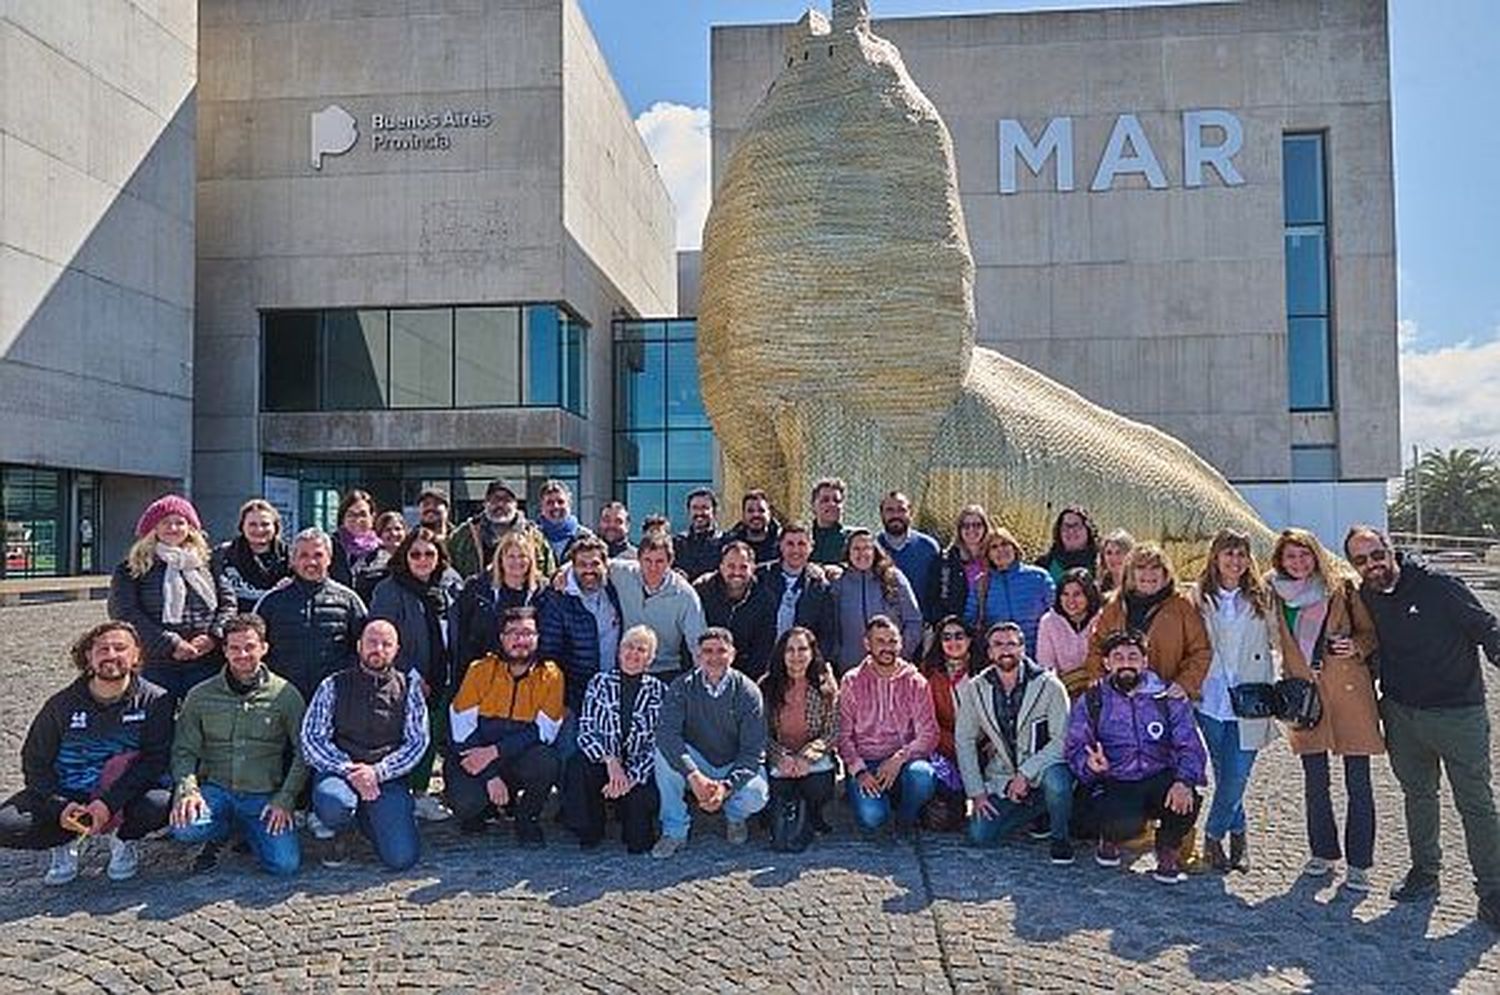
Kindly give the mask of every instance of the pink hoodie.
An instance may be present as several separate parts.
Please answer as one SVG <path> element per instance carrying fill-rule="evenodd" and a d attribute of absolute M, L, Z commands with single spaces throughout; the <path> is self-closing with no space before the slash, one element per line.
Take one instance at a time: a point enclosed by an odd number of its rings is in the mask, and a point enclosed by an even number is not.
<path fill-rule="evenodd" d="M 866 760 L 880 762 L 902 750 L 905 760 L 929 759 L 938 745 L 939 730 L 927 681 L 914 666 L 902 660 L 893 678 L 885 679 L 878 674 L 873 663 L 867 658 L 843 677 L 839 697 L 840 725 L 837 749 L 851 778 L 867 768 Z"/>

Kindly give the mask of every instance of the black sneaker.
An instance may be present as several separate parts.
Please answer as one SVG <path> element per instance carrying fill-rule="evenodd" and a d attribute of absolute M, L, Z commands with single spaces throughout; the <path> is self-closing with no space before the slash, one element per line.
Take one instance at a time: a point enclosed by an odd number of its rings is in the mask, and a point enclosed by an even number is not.
<path fill-rule="evenodd" d="M 1411 902 L 1424 901 L 1436 898 L 1441 890 L 1438 877 L 1428 872 L 1423 872 L 1412 869 L 1405 877 L 1390 893 L 1390 897 L 1397 902 Z"/>
<path fill-rule="evenodd" d="M 1493 892 L 1479 897 L 1478 907 L 1476 918 L 1487 925 L 1496 930 L 1500 930 L 1500 892 Z"/>
<path fill-rule="evenodd" d="M 1074 849 L 1072 843 L 1068 840 L 1053 840 L 1050 847 L 1050 862 L 1054 865 L 1065 866 L 1074 864 Z"/>
<path fill-rule="evenodd" d="M 542 829 L 536 821 L 528 820 L 518 820 L 515 825 L 515 830 L 518 844 L 523 848 L 534 849 L 543 847 L 545 843 L 545 837 Z"/>
<path fill-rule="evenodd" d="M 211 872 L 219 868 L 222 850 L 222 843 L 215 841 L 211 841 L 204 844 L 192 862 L 191 869 L 191 874 L 201 874 Z"/>

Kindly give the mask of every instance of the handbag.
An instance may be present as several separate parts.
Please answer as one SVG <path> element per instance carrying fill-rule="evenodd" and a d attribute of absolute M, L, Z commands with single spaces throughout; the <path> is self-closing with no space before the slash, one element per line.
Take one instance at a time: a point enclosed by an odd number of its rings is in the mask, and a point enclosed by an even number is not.
<path fill-rule="evenodd" d="M 1249 719 L 1263 719 L 1278 718 L 1281 710 L 1281 700 L 1275 684 L 1263 682 L 1252 682 L 1232 686 L 1229 690 L 1230 703 L 1233 714 L 1238 718 Z"/>
<path fill-rule="evenodd" d="M 1276 717 L 1302 730 L 1314 728 L 1322 720 L 1323 708 L 1316 683 L 1300 678 L 1285 678 L 1275 685 L 1279 705 Z"/>
<path fill-rule="evenodd" d="M 779 802 L 772 813 L 771 832 L 771 848 L 778 852 L 801 852 L 807 848 L 812 834 L 805 801 L 799 796 L 794 795 Z"/>

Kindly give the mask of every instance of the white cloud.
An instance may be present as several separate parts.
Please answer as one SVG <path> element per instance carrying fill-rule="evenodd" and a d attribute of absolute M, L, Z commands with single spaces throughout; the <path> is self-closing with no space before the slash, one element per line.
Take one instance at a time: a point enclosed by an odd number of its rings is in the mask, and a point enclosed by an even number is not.
<path fill-rule="evenodd" d="M 659 101 L 636 119 L 636 126 L 656 164 L 675 207 L 677 248 L 694 249 L 699 247 L 711 196 L 710 181 L 711 139 L 709 109 Z"/>
<path fill-rule="evenodd" d="M 1500 327 L 1488 342 L 1468 341 L 1419 351 L 1416 344 L 1420 337 L 1415 321 L 1401 321 L 1398 334 L 1401 345 L 1402 439 L 1405 452 L 1414 444 L 1427 448 L 1500 447 L 1500 406 L 1494 402 L 1495 389 L 1500 386 Z"/>

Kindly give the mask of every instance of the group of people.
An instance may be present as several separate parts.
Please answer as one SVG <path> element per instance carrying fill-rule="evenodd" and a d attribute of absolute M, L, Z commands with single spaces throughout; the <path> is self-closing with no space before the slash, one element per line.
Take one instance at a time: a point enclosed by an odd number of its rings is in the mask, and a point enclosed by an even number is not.
<path fill-rule="evenodd" d="M 777 521 L 763 491 L 743 494 L 738 522 L 721 530 L 717 495 L 705 488 L 688 496 L 684 532 L 651 518 L 632 544 L 629 509 L 606 503 L 593 530 L 578 522 L 566 484 L 547 482 L 534 523 L 504 481 L 491 483 L 479 513 L 455 524 L 443 491 L 424 491 L 415 524 L 356 489 L 342 496 L 334 535 L 312 527 L 285 538 L 276 508 L 260 498 L 243 504 L 235 537 L 212 549 L 192 503 L 177 494 L 158 498 L 139 517 L 138 540 L 112 576 L 108 620 L 83 635 L 72 650 L 79 677 L 43 705 L 23 744 L 24 789 L 0 806 L 0 846 L 52 850 L 47 883 L 71 881 L 87 839 L 108 838 L 110 878 L 133 876 L 139 838 L 160 830 L 198 847 L 193 867 L 208 870 L 237 837 L 270 873 L 295 873 L 301 862 L 298 827 L 328 842 L 324 863 L 344 862 L 349 828 L 363 833 L 384 865 L 403 870 L 420 859 L 419 820 L 455 819 L 469 833 L 508 819 L 520 846 L 544 845 L 543 812 L 556 791 L 560 823 L 587 849 L 601 845 L 612 814 L 626 850 L 667 859 L 686 846 L 694 813 L 722 812 L 731 844 L 762 830 L 776 849 L 799 850 L 830 829 L 826 810 L 841 788 L 859 832 L 963 831 L 980 847 L 1020 832 L 1048 841 L 1048 860 L 1068 865 L 1081 838 L 1106 867 L 1139 842 L 1155 849 L 1155 879 L 1176 884 L 1187 869 L 1248 870 L 1251 850 L 1244 799 L 1258 752 L 1284 732 L 1303 767 L 1310 877 L 1343 870 L 1345 888 L 1370 890 L 1376 819 L 1369 758 L 1387 751 L 1403 793 L 1412 864 L 1392 896 L 1409 901 L 1437 894 L 1439 769 L 1446 769 L 1463 824 L 1482 920 L 1500 929 L 1500 833 L 1490 781 L 1489 728 L 1478 650 L 1500 664 L 1500 627 L 1462 582 L 1397 553 L 1378 529 L 1354 526 L 1338 560 L 1307 530 L 1282 530 L 1263 570 L 1246 535 L 1220 530 L 1193 582 L 1179 577 L 1166 550 L 1118 531 L 1104 536 L 1083 507 L 1058 513 L 1049 548 L 1034 559 L 979 505 L 964 507 L 947 547 L 915 527 L 911 500 L 895 491 L 881 501 L 878 531 L 843 523 L 844 484 L 827 478 L 812 488 L 810 522 Z M 1270 717 L 1254 693 L 1281 680 L 1311 685 L 1318 708 L 1293 725 Z M 1340 757 L 1348 802 L 1340 834 L 1330 792 L 1332 758 Z M 1202 790 L 1213 792 L 1198 838 Z"/>

